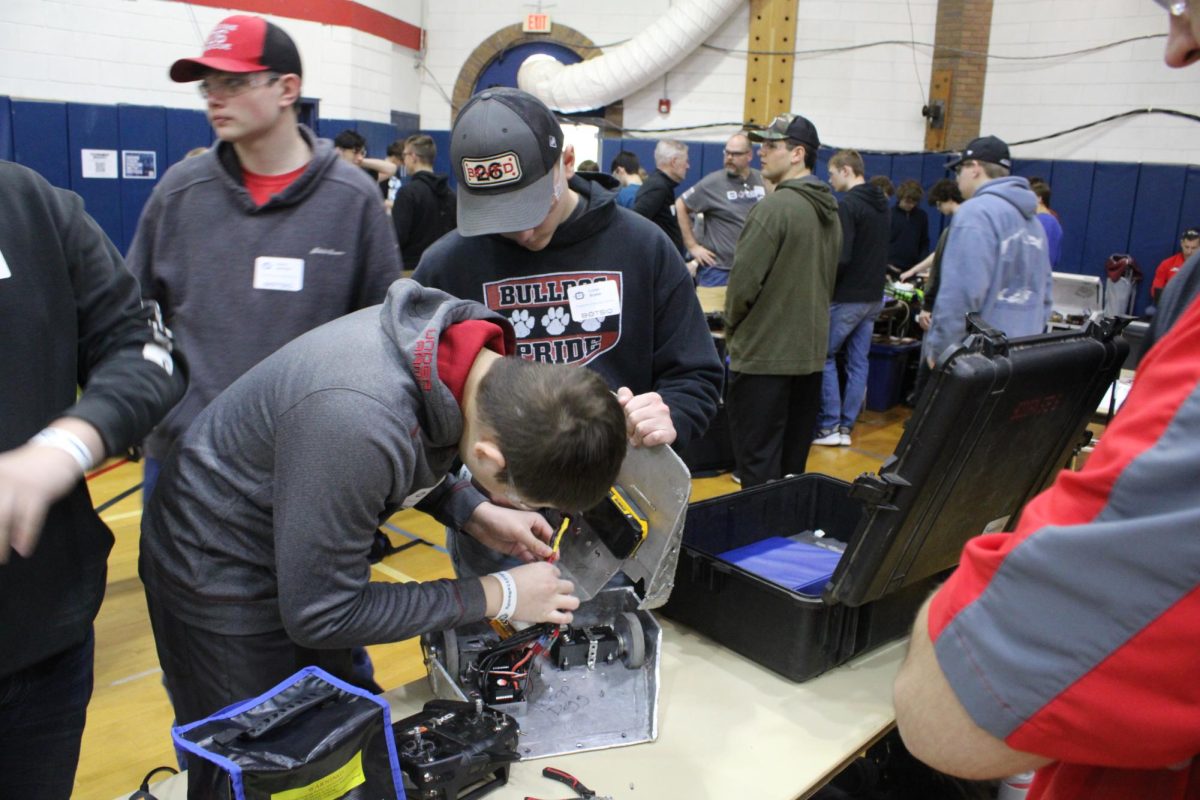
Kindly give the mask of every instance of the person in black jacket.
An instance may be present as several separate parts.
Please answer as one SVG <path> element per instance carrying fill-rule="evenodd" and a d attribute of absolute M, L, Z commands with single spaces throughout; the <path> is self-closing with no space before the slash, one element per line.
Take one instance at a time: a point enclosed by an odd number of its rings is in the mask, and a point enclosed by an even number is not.
<path fill-rule="evenodd" d="M 690 278 L 676 249 L 653 224 L 615 203 L 617 180 L 599 172 L 573 176 L 574 149 L 563 142 L 562 130 L 553 113 L 537 98 L 516 89 L 496 88 L 477 93 L 460 112 L 452 132 L 451 160 L 458 182 L 458 228 L 428 249 L 412 279 L 462 298 L 477 300 L 506 317 L 515 328 L 517 354 L 532 361 L 585 365 L 603 377 L 623 405 L 630 442 L 636 446 L 675 445 L 678 449 L 702 435 L 716 413 L 724 374 Z M 501 556 L 460 531 L 448 530 L 447 546 L 458 575 L 486 574 L 502 567 Z M 440 488 L 456 492 L 458 520 L 464 520 L 484 498 L 467 483 L 444 482 Z"/>
<path fill-rule="evenodd" d="M 843 150 L 833 155 L 828 166 L 829 182 L 842 196 L 838 208 L 843 234 L 843 242 L 830 311 L 830 333 L 822 383 L 822 405 L 814 445 L 850 446 L 851 431 L 865 399 L 871 337 L 875 318 L 880 310 L 888 257 L 889 217 L 887 198 L 878 187 L 865 181 L 863 159 L 855 150 Z M 836 358 L 842 350 L 845 354 L 846 385 L 844 393 L 840 390 Z"/>
<path fill-rule="evenodd" d="M 919 205 L 924 196 L 924 192 L 920 184 L 914 180 L 906 180 L 900 184 L 896 191 L 897 202 L 891 213 L 891 230 L 889 252 L 889 264 L 899 271 L 907 270 L 922 259 L 929 252 L 928 215 Z"/>
<path fill-rule="evenodd" d="M 107 456 L 120 454 L 141 440 L 181 397 L 187 381 L 153 303 L 143 303 L 137 280 L 126 270 L 120 255 L 74 194 L 55 188 L 30 169 L 0 161 L 0 336 L 0 403 L 4 421 L 0 429 L 0 798 L 68 798 L 71 794 L 93 674 L 93 622 L 105 590 L 106 559 L 114 538 L 94 510 L 82 475 Z"/>
<path fill-rule="evenodd" d="M 404 269 L 415 270 L 425 249 L 443 235 L 456 227 L 456 202 L 453 190 L 449 188 L 447 176 L 433 173 L 433 164 L 437 152 L 434 140 L 426 134 L 415 134 L 404 140 L 403 165 L 410 179 L 397 193 L 392 208 L 392 218 L 401 252 Z"/>
<path fill-rule="evenodd" d="M 666 233 L 682 256 L 689 257 L 684 246 L 682 235 L 676 216 L 675 189 L 685 177 L 689 168 L 688 147 L 679 141 L 665 139 L 659 141 L 655 148 L 655 171 L 644 180 L 635 198 L 633 210 L 655 223 Z"/>

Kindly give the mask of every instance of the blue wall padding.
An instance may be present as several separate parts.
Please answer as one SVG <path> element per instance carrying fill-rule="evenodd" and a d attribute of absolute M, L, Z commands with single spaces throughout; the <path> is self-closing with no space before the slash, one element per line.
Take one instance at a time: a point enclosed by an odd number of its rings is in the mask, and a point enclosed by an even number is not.
<path fill-rule="evenodd" d="M 1092 186 L 1096 163 L 1061 161 L 1056 162 L 1049 179 L 1053 192 L 1053 204 L 1058 212 L 1063 231 L 1062 251 L 1057 271 L 1091 274 L 1095 274 L 1085 269 L 1084 258 L 1084 247 L 1092 199 Z"/>
<path fill-rule="evenodd" d="M 11 107 L 11 118 L 13 138 L 13 160 L 38 172 L 53 185 L 70 189 L 70 164 L 68 148 L 66 103 L 23 101 L 13 101 Z"/>
<path fill-rule="evenodd" d="M 82 179 L 80 156 L 81 149 L 154 150 L 159 178 L 192 147 L 213 144 L 214 136 L 202 111 L 125 105 L 108 106 L 15 100 L 0 96 L 0 157 L 35 169 L 55 185 L 74 189 L 84 197 L 87 207 L 113 241 L 124 250 L 131 240 L 143 207 L 157 180 L 120 179 Z M 1015 174 L 1048 178 L 1053 190 L 1053 205 L 1064 227 L 1063 253 L 1058 270 L 1102 276 L 1105 259 L 1113 252 L 1130 252 L 1144 269 L 1136 310 L 1144 310 L 1155 266 L 1178 249 L 1178 235 L 1184 227 L 1200 225 L 1200 166 L 1033 160 L 1016 160 Z M 896 185 L 908 178 L 919 179 L 926 190 L 944 176 L 945 154 L 864 153 L 867 177 L 885 173 Z M 317 122 L 318 135 L 330 139 L 346 127 L 363 133 L 372 156 L 384 157 L 388 143 L 409 133 L 389 124 L 325 118 Z M 700 177 L 723 167 L 723 142 L 688 142 L 691 167 L 679 190 L 683 191 Z M 653 171 L 654 139 L 602 139 L 600 167 L 606 172 L 613 156 L 623 148 L 636 153 L 647 171 Z M 450 175 L 450 131 L 428 131 L 439 148 L 434 171 Z M 944 222 L 940 215 L 924 204 L 930 219 L 930 242 L 935 242 Z M 821 148 L 815 173 L 824 180 L 832 149 Z"/>
<path fill-rule="evenodd" d="M 892 169 L 893 160 L 891 154 L 869 153 L 861 153 L 865 164 L 864 177 L 869 180 L 870 178 L 880 174 L 892 177 Z M 818 173 L 821 178 L 827 177 L 827 172 L 823 173 Z M 899 181 L 892 179 L 894 184 L 898 185 Z"/>
<path fill-rule="evenodd" d="M 892 157 L 892 166 L 891 179 L 896 186 L 907 180 L 915 180 L 921 183 L 923 179 L 923 154 L 897 154 Z"/>
<path fill-rule="evenodd" d="M 119 154 L 120 144 L 118 114 L 115 106 L 71 103 L 67 105 L 68 140 L 70 167 L 70 188 L 82 197 L 88 211 L 113 240 L 115 245 L 123 251 L 127 243 L 113 235 L 123 233 L 122 216 L 122 182 L 119 177 Z M 116 175 L 113 179 L 83 178 L 81 152 L 83 148 L 119 151 Z"/>
<path fill-rule="evenodd" d="M 13 148 L 12 115 L 12 101 L 7 97 L 0 97 L 0 159 L 14 161 Z"/>
<path fill-rule="evenodd" d="M 216 138 L 204 112 L 186 109 L 166 109 L 166 152 L 167 166 L 173 165 L 184 158 L 187 152 L 197 147 L 207 147 L 212 146 Z M 160 165 L 160 175 L 166 171 Z"/>
<path fill-rule="evenodd" d="M 1034 159 L 1019 159 L 1014 162 L 1013 169 L 1013 174 L 1028 178 L 1039 177 L 1049 182 L 1054 162 L 1048 160 Z M 1055 205 L 1055 188 L 1052 182 L 1052 193 L 1051 206 Z"/>
<path fill-rule="evenodd" d="M 358 122 L 358 131 L 367 141 L 367 149 L 368 155 L 374 158 L 382 159 L 386 157 L 388 146 L 399 137 L 396 130 L 390 123 L 368 122 Z"/>
<path fill-rule="evenodd" d="M 692 172 L 698 169 L 697 180 L 710 173 L 724 168 L 724 143 L 710 143 L 691 148 L 691 152 L 697 154 L 692 156 Z"/>
<path fill-rule="evenodd" d="M 1153 282 L 1155 268 L 1166 256 L 1159 256 L 1161 242 L 1175 240 L 1183 226 L 1178 224 L 1187 173 L 1177 167 L 1164 165 L 1143 164 L 1134 201 L 1128 249 L 1143 270 L 1143 279 L 1139 291 L 1137 310 L 1143 308 L 1149 301 L 1150 287 Z M 1148 258 L 1144 259 L 1138 253 L 1147 254 Z"/>
<path fill-rule="evenodd" d="M 1179 217 L 1176 225 L 1177 229 L 1172 238 L 1172 253 L 1178 250 L 1179 233 L 1184 229 L 1191 227 L 1200 227 L 1200 167 L 1191 164 L 1186 169 L 1183 199 L 1181 203 Z"/>
<path fill-rule="evenodd" d="M 162 176 L 169 164 L 166 159 L 166 109 L 162 107 L 118 105 L 118 112 L 121 150 L 155 151 L 158 179 Z M 125 251 L 133 239 L 142 210 L 158 180 L 132 179 L 122 178 L 122 218 L 123 240 L 117 244 Z"/>
<path fill-rule="evenodd" d="M 318 121 L 317 132 L 319 137 L 334 140 L 338 134 L 347 129 L 357 130 L 358 126 L 356 122 L 352 120 L 327 118 L 323 118 Z"/>
<path fill-rule="evenodd" d="M 1111 254 L 1128 252 L 1130 227 L 1138 183 L 1139 165 L 1126 163 L 1096 163 L 1093 177 L 1092 198 L 1103 198 L 1103 202 L 1098 202 L 1094 199 L 1090 206 L 1084 243 L 1083 256 L 1078 273 L 1104 277 L 1105 263 Z"/>

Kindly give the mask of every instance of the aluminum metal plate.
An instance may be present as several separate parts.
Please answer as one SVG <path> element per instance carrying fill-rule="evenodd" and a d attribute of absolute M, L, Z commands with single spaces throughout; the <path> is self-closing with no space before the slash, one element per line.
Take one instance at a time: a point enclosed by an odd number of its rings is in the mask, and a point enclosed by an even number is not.
<path fill-rule="evenodd" d="M 636 614 L 643 627 L 645 661 L 640 668 L 630 669 L 619 661 L 609 664 L 560 670 L 543 653 L 534 660 L 525 703 L 494 706 L 514 717 L 520 726 L 518 749 L 523 761 L 578 752 L 626 746 L 656 740 L 658 732 L 659 660 L 663 631 L 651 613 L 643 611 Z M 583 604 L 575 613 L 575 625 L 611 625 L 621 613 L 637 609 L 638 597 L 631 587 L 616 587 L 602 590 L 594 599 Z M 468 693 L 446 670 L 445 654 L 432 649 L 433 657 L 427 662 L 431 687 L 438 697 L 466 701 Z M 486 635 L 487 625 L 463 626 L 446 640 L 459 649 L 459 664 L 471 657 L 469 650 L 473 636 Z"/>

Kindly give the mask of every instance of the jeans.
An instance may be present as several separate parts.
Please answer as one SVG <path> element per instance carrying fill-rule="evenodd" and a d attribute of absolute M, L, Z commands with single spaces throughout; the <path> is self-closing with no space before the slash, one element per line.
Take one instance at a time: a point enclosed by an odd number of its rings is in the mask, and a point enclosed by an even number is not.
<path fill-rule="evenodd" d="M 724 268 L 704 266 L 699 266 L 697 272 L 697 282 L 699 286 L 710 287 L 727 286 L 729 278 L 729 270 Z"/>
<path fill-rule="evenodd" d="M 829 340 L 822 384 L 822 402 L 817 424 L 820 431 L 831 431 L 840 428 L 852 429 L 866 397 L 870 344 L 874 321 L 881 307 L 880 301 L 861 303 L 831 303 Z M 840 391 L 836 355 L 845 348 L 846 384 L 844 394 Z"/>
<path fill-rule="evenodd" d="M 26 669 L 0 679 L 0 797 L 27 800 L 67 800 L 71 797 L 88 703 L 91 697 L 93 685 L 94 636 L 90 627 L 85 641 Z"/>

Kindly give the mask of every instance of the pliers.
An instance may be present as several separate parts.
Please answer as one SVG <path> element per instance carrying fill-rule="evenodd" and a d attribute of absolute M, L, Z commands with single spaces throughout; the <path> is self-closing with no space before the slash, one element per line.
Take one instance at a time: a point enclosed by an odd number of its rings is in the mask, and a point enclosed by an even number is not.
<path fill-rule="evenodd" d="M 613 800 L 611 796 L 600 796 L 580 782 L 576 777 L 564 771 L 551 767 L 545 767 L 542 771 L 542 776 L 565 784 L 576 792 L 576 797 L 569 800 Z M 538 800 L 540 799 L 526 796 L 524 800 Z"/>

